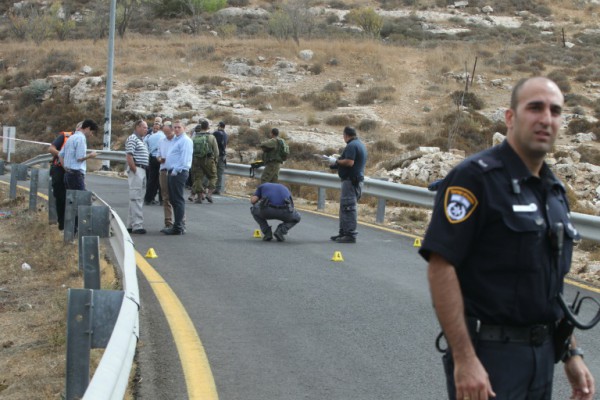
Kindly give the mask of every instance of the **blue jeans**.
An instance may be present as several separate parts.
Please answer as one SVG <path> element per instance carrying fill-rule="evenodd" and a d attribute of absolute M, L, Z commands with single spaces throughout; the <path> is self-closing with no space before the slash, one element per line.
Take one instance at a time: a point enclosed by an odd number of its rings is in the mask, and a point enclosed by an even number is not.
<path fill-rule="evenodd" d="M 83 172 L 70 170 L 70 171 L 65 172 L 64 181 L 66 189 L 73 190 L 86 190 L 85 185 L 85 175 Z"/>

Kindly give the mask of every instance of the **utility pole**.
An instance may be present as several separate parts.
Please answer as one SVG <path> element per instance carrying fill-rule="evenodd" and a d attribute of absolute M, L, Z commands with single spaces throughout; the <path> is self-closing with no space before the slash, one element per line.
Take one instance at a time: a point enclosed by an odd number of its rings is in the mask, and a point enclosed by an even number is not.
<path fill-rule="evenodd" d="M 104 134 L 103 149 L 109 151 L 111 143 L 112 108 L 112 93 L 113 79 L 114 57 L 114 40 L 116 13 L 116 0 L 111 0 L 110 5 L 109 39 L 108 48 L 108 62 L 106 78 L 105 114 L 104 125 Z M 110 160 L 104 160 L 102 168 L 104 170 L 110 170 Z"/>

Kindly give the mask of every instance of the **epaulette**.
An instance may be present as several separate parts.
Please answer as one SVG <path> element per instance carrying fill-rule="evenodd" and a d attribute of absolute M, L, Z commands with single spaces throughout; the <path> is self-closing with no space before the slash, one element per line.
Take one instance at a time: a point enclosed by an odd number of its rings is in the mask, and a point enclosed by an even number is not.
<path fill-rule="evenodd" d="M 486 172 L 490 171 L 494 169 L 501 168 L 503 167 L 503 163 L 498 158 L 492 157 L 487 154 L 483 154 L 476 157 L 471 160 L 471 163 L 476 165 L 483 171 L 481 172 Z"/>

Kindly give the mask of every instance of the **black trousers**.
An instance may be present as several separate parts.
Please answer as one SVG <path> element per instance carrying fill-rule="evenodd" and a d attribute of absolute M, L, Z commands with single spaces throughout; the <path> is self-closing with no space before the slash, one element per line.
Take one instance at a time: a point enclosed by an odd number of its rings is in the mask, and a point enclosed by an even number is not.
<path fill-rule="evenodd" d="M 270 227 L 267 221 L 272 219 L 282 221 L 277 227 L 283 234 L 287 234 L 289 230 L 297 224 L 301 219 L 300 214 L 294 209 L 290 210 L 286 208 L 285 209 L 269 207 L 261 207 L 258 202 L 251 207 L 251 213 L 256 222 L 258 223 L 263 233 L 267 232 Z"/>
<path fill-rule="evenodd" d="M 160 175 L 160 163 L 156 157 L 150 156 L 149 159 L 149 166 L 147 170 L 147 183 L 145 196 L 144 201 L 147 203 L 153 201 L 158 191 L 159 197 L 159 201 L 162 201 L 162 197 L 160 191 L 159 177 Z"/>
<path fill-rule="evenodd" d="M 169 200 L 173 208 L 174 218 L 173 225 L 173 229 L 180 231 L 184 229 L 183 221 L 185 216 L 185 209 L 184 188 L 189 175 L 188 171 L 183 171 L 174 176 L 169 173 L 168 176 L 168 180 Z"/>
<path fill-rule="evenodd" d="M 56 210 L 57 214 L 58 226 L 59 230 L 63 230 L 64 228 L 65 205 L 66 201 L 66 188 L 64 178 L 65 173 L 64 169 L 60 166 L 52 165 L 50 169 L 50 175 L 52 179 L 52 184 L 53 194 L 55 198 L 56 202 Z"/>
<path fill-rule="evenodd" d="M 492 389 L 496 394 L 495 400 L 550 400 L 552 396 L 554 365 L 554 353 L 552 340 L 548 339 L 541 346 L 535 346 L 525 343 L 509 343 L 479 340 L 475 345 L 477 355 L 489 375 Z M 456 391 L 454 383 L 454 366 L 449 350 L 443 357 L 449 400 L 456 400 Z"/>

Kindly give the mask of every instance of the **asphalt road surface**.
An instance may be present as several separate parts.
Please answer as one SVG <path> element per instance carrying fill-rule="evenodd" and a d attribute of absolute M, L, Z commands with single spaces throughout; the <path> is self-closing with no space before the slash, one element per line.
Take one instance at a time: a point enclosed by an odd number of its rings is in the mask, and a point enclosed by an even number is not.
<path fill-rule="evenodd" d="M 318 399 L 360 400 L 371 399 L 446 399 L 444 377 L 439 354 L 433 345 L 439 329 L 432 307 L 426 277 L 426 264 L 417 254 L 412 237 L 360 225 L 357 244 L 336 244 L 328 238 L 337 232 L 337 219 L 302 211 L 302 221 L 289 233 L 285 242 L 264 242 L 252 237 L 257 225 L 249 213 L 249 200 L 216 195 L 214 204 L 186 204 L 187 234 L 183 236 L 165 236 L 158 231 L 164 226 L 161 206 L 144 206 L 146 235 L 133 236 L 136 250 L 143 255 L 152 247 L 159 258 L 147 260 L 175 292 L 192 320 L 204 347 L 221 400 Z M 147 281 L 139 274 L 142 307 L 140 347 L 137 361 L 141 380 L 139 399 L 188 399 L 181 364 L 164 314 Z M 87 186 L 111 205 L 125 222 L 127 218 L 127 181 L 88 174 Z M 579 344 L 586 350 L 586 363 L 600 382 L 600 335 L 596 329 L 578 333 Z M 560 364 L 556 369 L 554 399 L 569 399 L 570 390 Z M 567 298 L 571 299 L 578 288 L 567 285 Z M 336 251 L 341 252 L 344 262 L 331 261 Z"/>

